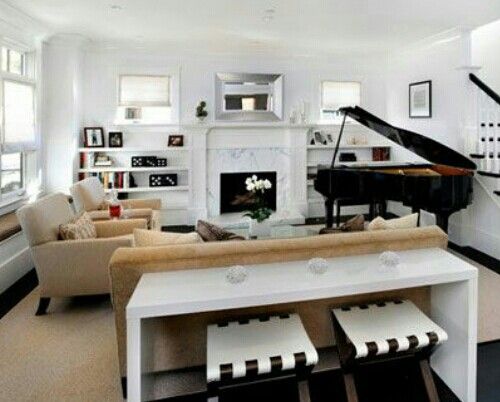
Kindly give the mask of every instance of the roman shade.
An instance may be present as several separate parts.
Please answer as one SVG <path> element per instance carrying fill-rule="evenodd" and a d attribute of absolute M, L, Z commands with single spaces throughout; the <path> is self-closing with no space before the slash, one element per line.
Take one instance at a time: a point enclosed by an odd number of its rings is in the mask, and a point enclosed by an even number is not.
<path fill-rule="evenodd" d="M 3 85 L 4 113 L 3 131 L 4 131 L 2 148 L 3 152 L 18 152 L 36 150 L 35 123 L 35 89 L 32 84 L 18 81 L 4 80 Z"/>
<path fill-rule="evenodd" d="M 342 107 L 349 106 L 355 106 L 360 104 L 360 82 L 348 82 L 322 81 L 322 110 L 337 110 Z"/>
<path fill-rule="evenodd" d="M 121 75 L 119 78 L 119 106 L 127 106 L 144 107 L 151 106 L 170 107 L 170 76 L 148 75 Z"/>

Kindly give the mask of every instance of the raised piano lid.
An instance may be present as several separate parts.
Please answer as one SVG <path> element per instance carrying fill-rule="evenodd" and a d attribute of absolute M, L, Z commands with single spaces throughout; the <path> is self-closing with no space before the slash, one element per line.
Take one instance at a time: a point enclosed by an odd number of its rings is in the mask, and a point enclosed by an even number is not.
<path fill-rule="evenodd" d="M 367 127 L 373 130 L 399 145 L 407 149 L 434 164 L 444 165 L 471 170 L 475 170 L 477 166 L 473 162 L 459 153 L 432 139 L 410 131 L 393 126 L 374 115 L 359 107 L 346 107 L 339 109 L 343 113 Z"/>

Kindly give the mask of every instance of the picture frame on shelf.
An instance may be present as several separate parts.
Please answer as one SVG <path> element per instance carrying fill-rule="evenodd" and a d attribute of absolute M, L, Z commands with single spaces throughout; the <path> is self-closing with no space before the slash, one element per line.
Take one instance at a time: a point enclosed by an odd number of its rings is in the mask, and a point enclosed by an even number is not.
<path fill-rule="evenodd" d="M 124 119 L 127 120 L 140 120 L 142 116 L 142 109 L 139 107 L 126 107 L 124 111 Z"/>
<path fill-rule="evenodd" d="M 121 132 L 109 132 L 108 135 L 108 146 L 111 148 L 122 148 L 123 146 L 123 133 Z"/>
<path fill-rule="evenodd" d="M 431 79 L 426 81 L 417 82 L 409 84 L 409 118 L 432 118 L 432 83 Z"/>
<path fill-rule="evenodd" d="M 87 148 L 105 148 L 104 137 L 104 129 L 101 127 L 84 127 L 84 146 Z"/>
<path fill-rule="evenodd" d="M 183 147 L 184 145 L 184 136 L 182 135 L 169 135 L 168 140 L 168 147 Z"/>

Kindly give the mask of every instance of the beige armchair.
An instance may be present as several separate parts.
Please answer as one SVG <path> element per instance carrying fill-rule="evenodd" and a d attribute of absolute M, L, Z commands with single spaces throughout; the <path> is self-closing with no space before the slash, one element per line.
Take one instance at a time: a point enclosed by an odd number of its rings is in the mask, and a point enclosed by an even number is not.
<path fill-rule="evenodd" d="M 106 194 L 102 184 L 97 177 L 90 177 L 74 184 L 70 189 L 76 212 L 87 211 L 94 221 L 109 220 L 109 214 L 105 202 L 106 198 Z M 130 199 L 128 200 L 121 200 L 127 218 L 142 218 L 147 220 L 150 229 L 161 230 L 161 224 L 159 218 L 159 211 L 161 208 L 161 199 Z"/>
<path fill-rule="evenodd" d="M 97 239 L 73 240 L 59 240 L 59 225 L 69 222 L 75 217 L 66 195 L 58 193 L 43 198 L 36 202 L 22 207 L 17 212 L 18 219 L 29 244 L 39 280 L 40 300 L 36 315 L 40 315 L 45 313 L 52 297 L 62 297 L 84 295 L 105 294 L 110 293 L 110 282 L 108 268 L 108 263 L 114 251 L 118 248 L 132 246 L 133 238 L 131 234 L 134 228 L 147 228 L 146 219 L 133 219 L 114 221 L 95 222 L 97 234 Z"/>

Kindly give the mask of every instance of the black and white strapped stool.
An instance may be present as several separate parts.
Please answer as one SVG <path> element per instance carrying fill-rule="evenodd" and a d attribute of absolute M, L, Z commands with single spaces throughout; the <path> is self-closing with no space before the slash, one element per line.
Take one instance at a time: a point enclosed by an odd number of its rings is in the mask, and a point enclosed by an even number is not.
<path fill-rule="evenodd" d="M 285 314 L 279 316 L 263 317 L 256 319 L 243 320 L 208 326 L 207 331 L 207 383 L 209 400 L 218 400 L 219 390 L 223 388 L 289 376 L 296 376 L 298 384 L 299 397 L 301 402 L 310 402 L 309 396 L 308 377 L 313 367 L 318 361 L 318 354 L 307 334 L 298 315 L 294 314 Z"/>
<path fill-rule="evenodd" d="M 348 402 L 357 402 L 358 398 L 354 378 L 355 371 L 362 363 L 371 363 L 400 357 L 413 358 L 420 368 L 429 401 L 439 401 L 429 364 L 429 358 L 435 346 L 440 344 L 447 340 L 447 333 L 423 313 L 410 300 L 394 301 L 338 308 L 332 311 L 336 342 L 338 348 Z"/>

